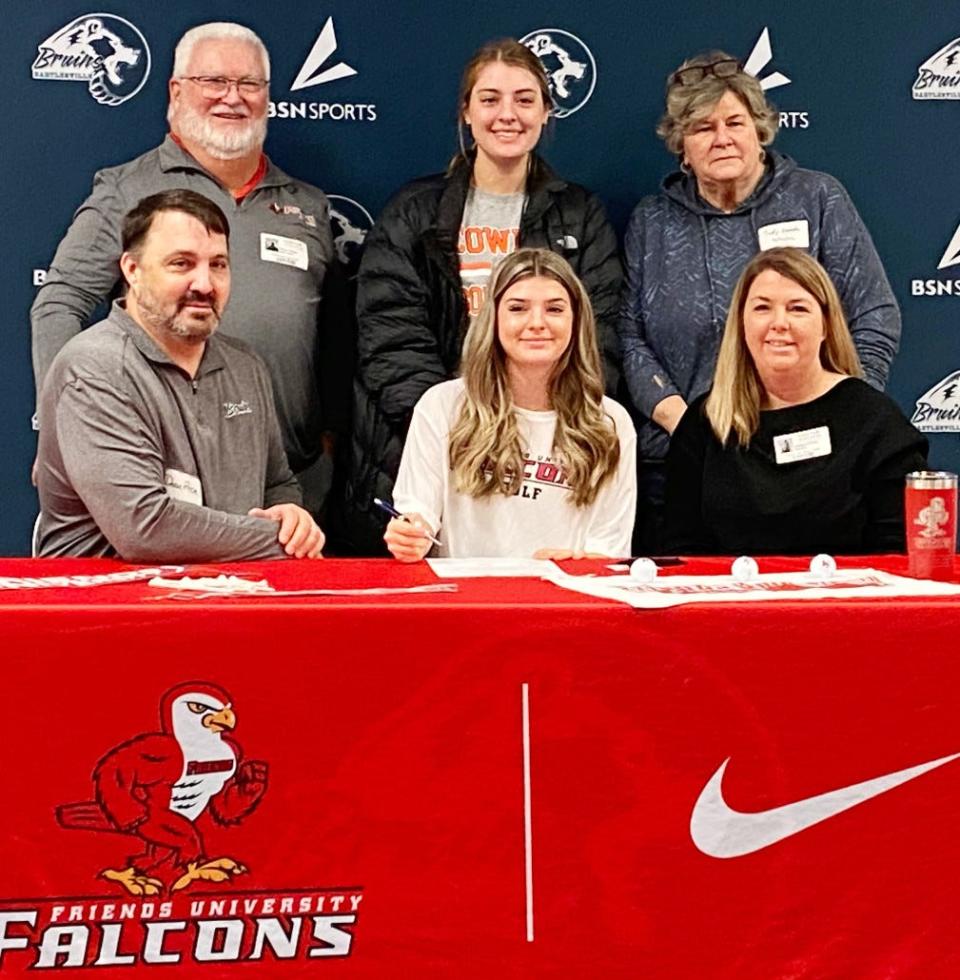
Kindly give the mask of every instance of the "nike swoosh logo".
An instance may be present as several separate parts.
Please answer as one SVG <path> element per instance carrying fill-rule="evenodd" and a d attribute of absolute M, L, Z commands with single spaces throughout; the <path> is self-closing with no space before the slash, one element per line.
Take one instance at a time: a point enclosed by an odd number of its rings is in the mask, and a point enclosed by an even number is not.
<path fill-rule="evenodd" d="M 710 857 L 731 858 L 747 855 L 772 845 L 954 760 L 960 757 L 959 752 L 922 764 L 768 810 L 756 812 L 742 812 L 732 809 L 723 798 L 722 782 L 729 758 L 724 761 L 705 786 L 695 804 L 691 815 L 690 832 L 695 846 Z"/>

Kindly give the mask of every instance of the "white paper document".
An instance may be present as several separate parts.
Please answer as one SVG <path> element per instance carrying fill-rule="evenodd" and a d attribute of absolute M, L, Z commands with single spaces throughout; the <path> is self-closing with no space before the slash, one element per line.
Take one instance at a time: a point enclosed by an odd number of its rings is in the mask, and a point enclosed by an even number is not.
<path fill-rule="evenodd" d="M 792 601 L 812 599 L 929 596 L 960 596 L 960 585 L 903 577 L 872 569 L 838 570 L 830 579 L 818 578 L 807 572 L 764 573 L 747 582 L 735 580 L 731 575 L 679 575 L 663 576 L 650 583 L 644 583 L 628 575 L 599 577 L 569 575 L 558 569 L 556 573 L 546 577 L 558 586 L 578 592 L 628 604 L 637 608 L 656 609 L 691 603 L 761 601 Z"/>
<path fill-rule="evenodd" d="M 549 578 L 556 574 L 562 574 L 559 568 L 553 561 L 547 560 L 516 558 L 428 558 L 427 562 L 435 574 L 441 578 L 498 577 L 518 577 Z"/>

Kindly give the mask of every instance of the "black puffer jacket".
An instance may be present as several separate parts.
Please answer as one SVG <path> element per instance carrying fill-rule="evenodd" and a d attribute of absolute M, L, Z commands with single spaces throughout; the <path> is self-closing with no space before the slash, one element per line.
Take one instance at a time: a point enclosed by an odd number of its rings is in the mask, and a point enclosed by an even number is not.
<path fill-rule="evenodd" d="M 470 180 L 470 167 L 464 164 L 448 175 L 435 175 L 406 184 L 390 201 L 367 238 L 358 277 L 358 355 L 349 479 L 334 534 L 340 551 L 364 555 L 385 554 L 382 536 L 387 519 L 372 503 L 374 495 L 390 501 L 412 409 L 430 386 L 456 376 L 468 319 L 462 292 L 457 253 L 458 236 Z M 546 247 L 564 256 L 581 278 L 591 298 L 597 321 L 608 393 L 616 389 L 620 360 L 616 329 L 622 272 L 616 237 L 597 198 L 583 188 L 560 179 L 538 157 L 533 159 L 527 189 L 528 198 L 521 220 L 519 240 L 522 247 Z"/>

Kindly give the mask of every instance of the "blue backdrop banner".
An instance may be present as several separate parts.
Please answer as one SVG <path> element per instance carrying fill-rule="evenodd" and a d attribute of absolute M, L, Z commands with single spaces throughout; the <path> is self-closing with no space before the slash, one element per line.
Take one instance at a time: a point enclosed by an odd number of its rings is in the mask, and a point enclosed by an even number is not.
<path fill-rule="evenodd" d="M 273 59 L 268 153 L 284 170 L 329 192 L 340 259 L 354 260 L 367 230 L 392 192 L 415 176 L 442 170 L 455 149 L 456 92 L 461 67 L 480 43 L 497 36 L 523 37 L 541 57 L 550 75 L 559 110 L 540 148 L 555 170 L 599 194 L 619 232 L 638 198 L 653 191 L 675 163 L 654 133 L 667 74 L 687 55 L 718 47 L 741 57 L 781 113 L 776 147 L 807 167 L 830 172 L 845 184 L 873 237 L 903 312 L 903 339 L 888 389 L 914 424 L 929 434 L 933 467 L 960 470 L 960 15 L 955 7 L 923 0 L 914 3 L 810 1 L 801 5 L 676 0 L 669 4 L 558 1 L 524 6 L 499 0 L 462 8 L 436 0 L 315 4 L 235 2 L 159 4 L 128 0 L 86 10 L 81 3 L 50 0 L 43 4 L 9 4 L 0 46 L 6 93 L 1 113 L 9 187 L 3 194 L 2 231 L 7 258 L 0 269 L 8 345 L 0 366 L 3 431 L 1 554 L 27 554 L 38 502 L 29 477 L 37 439 L 31 425 L 35 397 L 30 357 L 29 307 L 55 249 L 98 168 L 129 160 L 161 142 L 174 44 L 185 29 L 208 20 L 236 20 L 253 28 L 264 40 Z M 84 54 L 76 39 L 96 18 L 98 37 Z"/>

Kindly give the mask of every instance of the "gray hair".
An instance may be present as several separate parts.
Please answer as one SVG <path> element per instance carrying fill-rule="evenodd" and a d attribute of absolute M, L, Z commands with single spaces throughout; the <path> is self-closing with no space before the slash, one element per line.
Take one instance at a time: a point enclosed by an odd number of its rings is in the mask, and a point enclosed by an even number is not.
<path fill-rule="evenodd" d="M 193 27 L 183 35 L 177 45 L 174 54 L 173 77 L 183 77 L 187 71 L 196 44 L 203 41 L 218 40 L 229 40 L 246 42 L 256 48 L 261 56 L 265 78 L 269 80 L 270 74 L 270 66 L 269 55 L 265 46 L 257 34 L 246 26 L 231 22 L 210 22 Z"/>
<path fill-rule="evenodd" d="M 721 60 L 737 61 L 725 52 L 713 50 L 688 59 L 667 78 L 665 112 L 658 124 L 656 132 L 664 141 L 669 151 L 683 158 L 683 138 L 691 123 L 708 115 L 727 91 L 731 92 L 743 102 L 755 124 L 760 144 L 765 147 L 774 141 L 779 124 L 779 114 L 767 100 L 758 80 L 741 69 L 731 76 L 721 77 L 709 74 L 695 84 L 683 85 L 676 79 L 676 73 L 687 68 L 705 66 Z"/>

